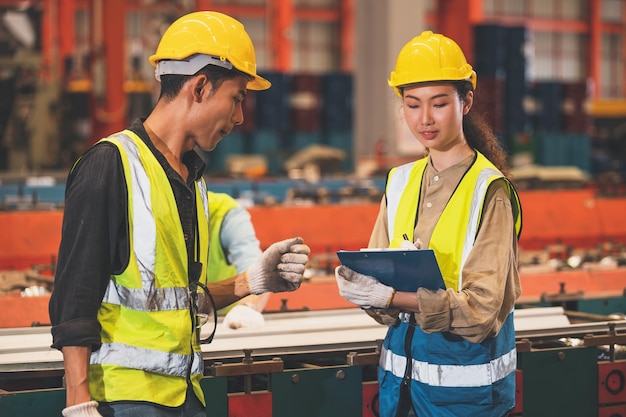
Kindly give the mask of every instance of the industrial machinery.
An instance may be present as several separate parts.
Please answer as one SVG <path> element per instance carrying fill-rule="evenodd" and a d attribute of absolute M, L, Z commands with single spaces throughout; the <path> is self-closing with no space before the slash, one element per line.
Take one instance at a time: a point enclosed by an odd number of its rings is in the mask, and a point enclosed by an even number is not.
<path fill-rule="evenodd" d="M 55 78 L 47 79 L 43 76 L 44 68 L 40 40 L 37 35 L 41 22 L 41 12 L 36 8 L 0 8 L 0 84 L 0 163 L 0 170 L 17 170 L 24 167 L 36 172 L 53 167 L 56 162 L 53 157 L 60 151 L 56 147 L 58 140 L 58 124 L 56 120 L 59 115 L 59 83 Z"/>
<path fill-rule="evenodd" d="M 229 417 L 251 415 L 266 417 L 372 417 L 377 416 L 377 394 L 376 369 L 381 341 L 387 328 L 378 324 L 358 308 L 347 309 L 266 314 L 266 326 L 261 329 L 229 329 L 219 325 L 215 340 L 203 348 L 206 375 L 202 382 L 212 416 Z M 511 416 L 551 417 L 556 416 L 589 417 L 626 416 L 626 361 L 622 358 L 621 349 L 626 343 L 626 322 L 623 318 L 569 312 L 559 307 L 517 309 L 515 314 L 518 356 L 517 379 L 517 405 Z M 0 408 L 3 416 L 37 417 L 58 416 L 65 403 L 62 358 L 59 352 L 50 348 L 51 339 L 49 327 L 0 330 Z"/>

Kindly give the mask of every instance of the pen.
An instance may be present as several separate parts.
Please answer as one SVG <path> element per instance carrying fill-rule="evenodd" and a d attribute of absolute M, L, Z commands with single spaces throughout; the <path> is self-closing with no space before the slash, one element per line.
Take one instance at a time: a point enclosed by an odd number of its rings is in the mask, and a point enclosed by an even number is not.
<path fill-rule="evenodd" d="M 420 249 L 423 245 L 420 239 L 418 237 L 417 242 L 414 242 L 409 239 L 407 234 L 403 234 L 403 239 L 404 239 L 401 243 L 401 247 L 407 249 Z"/>

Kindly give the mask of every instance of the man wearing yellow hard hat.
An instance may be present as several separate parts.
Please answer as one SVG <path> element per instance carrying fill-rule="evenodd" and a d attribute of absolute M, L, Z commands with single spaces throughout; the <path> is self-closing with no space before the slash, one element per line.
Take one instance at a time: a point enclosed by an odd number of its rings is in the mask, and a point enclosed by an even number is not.
<path fill-rule="evenodd" d="M 216 284 L 207 283 L 209 251 L 209 214 L 207 188 L 202 176 L 205 166 L 194 148 L 210 151 L 243 120 L 242 105 L 247 89 L 264 90 L 271 84 L 257 74 L 254 47 L 242 24 L 229 16 L 214 12 L 195 12 L 179 18 L 167 29 L 150 61 L 161 84 L 160 96 L 150 116 L 136 121 L 127 129 L 100 140 L 74 164 L 67 181 L 65 208 L 55 287 L 50 300 L 53 346 L 63 352 L 67 396 L 64 417 L 125 417 L 206 416 L 205 402 L 200 383 L 204 369 L 200 346 L 200 329 L 206 321 L 215 323 L 215 311 L 248 295 L 296 290 L 301 283 L 310 248 L 298 237 L 274 243 L 244 272 Z"/>
<path fill-rule="evenodd" d="M 491 130 L 478 115 L 471 112 L 476 86 L 476 74 L 455 41 L 443 35 L 427 31 L 411 40 L 401 49 L 388 83 L 402 100 L 404 118 L 411 132 L 428 151 L 425 158 L 392 169 L 388 175 L 385 193 L 369 244 L 370 248 L 408 248 L 433 250 L 443 279 L 440 289 L 417 288 L 413 291 L 400 291 L 345 266 L 336 268 L 336 278 L 341 295 L 350 302 L 367 308 L 366 312 L 378 321 L 389 326 L 381 351 L 379 366 L 379 416 L 386 417 L 435 416 L 440 417 L 504 417 L 515 405 L 515 380 L 516 358 L 513 310 L 521 291 L 517 263 L 517 244 L 521 228 L 521 207 L 517 193 L 507 176 L 506 155 Z"/>

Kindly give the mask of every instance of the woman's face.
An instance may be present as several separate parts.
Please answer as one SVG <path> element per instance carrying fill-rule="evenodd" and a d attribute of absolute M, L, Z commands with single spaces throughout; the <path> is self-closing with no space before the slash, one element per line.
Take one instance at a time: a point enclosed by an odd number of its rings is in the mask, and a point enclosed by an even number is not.
<path fill-rule="evenodd" d="M 457 145 L 466 144 L 462 126 L 463 117 L 471 107 L 473 99 L 473 92 L 468 93 L 467 97 L 462 101 L 453 85 L 449 83 L 426 83 L 405 87 L 403 93 L 403 108 L 404 116 L 409 128 L 416 138 L 427 148 L 431 151 L 445 152 Z"/>

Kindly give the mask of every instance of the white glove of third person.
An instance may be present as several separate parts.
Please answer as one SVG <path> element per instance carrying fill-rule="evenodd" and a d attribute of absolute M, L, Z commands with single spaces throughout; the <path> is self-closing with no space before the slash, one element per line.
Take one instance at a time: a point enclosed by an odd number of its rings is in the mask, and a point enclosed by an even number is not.
<path fill-rule="evenodd" d="M 228 312 L 224 318 L 223 323 L 224 326 L 232 329 L 247 328 L 259 328 L 263 327 L 265 323 L 263 315 L 253 306 L 245 304 L 237 304 Z"/>
<path fill-rule="evenodd" d="M 302 238 L 296 237 L 277 242 L 273 244 L 264 251 L 256 262 L 246 270 L 246 276 L 251 292 L 258 295 L 267 292 L 274 292 L 272 293 L 294 291 L 299 288 L 302 281 L 305 268 L 310 252 L 310 248 L 304 243 Z"/>
<path fill-rule="evenodd" d="M 88 402 L 82 403 L 68 407 L 62 410 L 62 415 L 65 417 L 103 417 L 98 411 L 98 403 L 95 401 L 90 401 Z"/>
<path fill-rule="evenodd" d="M 363 308 L 388 308 L 396 291 L 391 287 L 381 283 L 376 278 L 359 273 L 345 266 L 341 265 L 335 269 L 335 274 L 340 294 L 346 300 Z"/>

